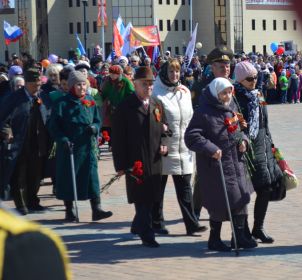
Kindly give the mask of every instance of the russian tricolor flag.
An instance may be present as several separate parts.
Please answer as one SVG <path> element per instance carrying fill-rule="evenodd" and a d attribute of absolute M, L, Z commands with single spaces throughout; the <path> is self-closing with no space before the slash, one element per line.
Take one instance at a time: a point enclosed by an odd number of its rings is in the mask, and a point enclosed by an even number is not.
<path fill-rule="evenodd" d="M 17 26 L 11 26 L 8 22 L 4 21 L 4 32 L 5 44 L 8 45 L 12 42 L 16 42 L 23 34 L 22 29 Z"/>

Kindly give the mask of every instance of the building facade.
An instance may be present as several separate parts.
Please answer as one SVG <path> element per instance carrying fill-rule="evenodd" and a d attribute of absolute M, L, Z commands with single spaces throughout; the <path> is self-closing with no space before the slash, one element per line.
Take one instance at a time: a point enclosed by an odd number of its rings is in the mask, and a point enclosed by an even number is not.
<path fill-rule="evenodd" d="M 169 49 L 173 54 L 183 54 L 190 37 L 191 13 L 193 30 L 196 23 L 199 23 L 198 28 L 197 41 L 204 45 L 200 52 L 206 54 L 218 44 L 227 44 L 236 52 L 249 52 L 254 51 L 271 54 L 269 45 L 273 42 L 293 41 L 298 50 L 302 49 L 302 39 L 300 35 L 302 28 L 289 1 L 283 0 L 153 0 L 107 0 L 106 6 L 108 19 L 108 25 L 105 29 L 105 46 L 106 54 L 110 53 L 112 41 L 112 21 L 121 15 L 125 25 L 131 21 L 134 26 L 157 25 L 160 32 L 161 43 L 163 50 Z M 1 13 L 0 7 L 0 20 L 6 19 L 10 24 L 20 26 L 25 32 L 19 43 L 12 43 L 9 47 L 9 52 L 29 51 L 35 57 L 39 59 L 45 57 L 50 53 L 55 53 L 67 58 L 69 52 L 77 48 L 76 35 L 77 33 L 84 45 L 84 2 L 86 2 L 86 26 L 87 38 L 86 43 L 88 55 L 92 54 L 93 49 L 96 44 L 102 45 L 100 27 L 97 26 L 98 0 L 19 0 L 15 2 L 13 13 Z M 5 49 L 0 54 L 0 62 L 5 60 Z M 4 42 L 3 36 L 0 32 L 0 40 Z"/>

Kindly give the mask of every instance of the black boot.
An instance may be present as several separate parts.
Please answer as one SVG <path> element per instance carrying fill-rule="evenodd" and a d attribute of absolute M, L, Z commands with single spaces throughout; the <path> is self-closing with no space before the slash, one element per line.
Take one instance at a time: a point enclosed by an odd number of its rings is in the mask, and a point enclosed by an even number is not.
<path fill-rule="evenodd" d="M 65 209 L 65 220 L 69 222 L 73 222 L 76 221 L 76 217 L 73 206 L 73 201 L 64 201 Z"/>
<path fill-rule="evenodd" d="M 93 221 L 97 221 L 103 219 L 105 219 L 111 216 L 112 216 L 113 213 L 110 211 L 105 211 L 101 209 L 100 202 L 100 198 L 95 198 L 90 200 L 92 212 L 92 219 Z"/>
<path fill-rule="evenodd" d="M 254 248 L 258 246 L 257 242 L 253 239 L 245 235 L 245 227 L 247 216 L 248 215 L 234 215 L 233 218 L 233 220 L 235 232 L 237 243 L 238 248 Z M 235 248 L 235 244 L 233 237 L 232 238 L 231 243 L 231 247 L 234 248 Z"/>
<path fill-rule="evenodd" d="M 265 191 L 257 192 L 257 195 L 254 210 L 254 226 L 252 232 L 252 236 L 253 234 L 254 238 L 259 239 L 264 243 L 273 243 L 274 239 L 268 235 L 266 233 L 263 227 L 266 214 L 268 206 L 270 194 L 269 191 Z"/>
<path fill-rule="evenodd" d="M 211 220 L 210 221 L 210 225 L 211 231 L 210 229 L 210 234 L 208 242 L 208 249 L 212 251 L 216 251 L 227 252 L 231 250 L 231 248 L 224 243 L 222 241 L 220 237 L 221 232 L 222 222 L 218 222 Z"/>

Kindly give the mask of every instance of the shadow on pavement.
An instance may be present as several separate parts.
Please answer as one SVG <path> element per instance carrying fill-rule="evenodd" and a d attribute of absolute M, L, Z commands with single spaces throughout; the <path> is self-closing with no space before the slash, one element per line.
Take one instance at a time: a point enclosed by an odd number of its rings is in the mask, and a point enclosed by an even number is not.
<path fill-rule="evenodd" d="M 162 235 L 157 239 L 161 246 L 158 248 L 147 248 L 142 246 L 139 238 L 129 233 L 96 233 L 94 234 L 84 234 L 64 236 L 63 239 L 67 246 L 71 257 L 71 262 L 76 263 L 110 264 L 119 263 L 130 260 L 161 258 L 187 257 L 196 258 L 236 258 L 235 252 L 219 253 L 221 252 L 211 252 L 207 250 L 207 241 L 188 242 L 186 241 L 177 243 L 180 239 L 167 235 L 163 242 Z M 274 256 L 283 255 L 302 254 L 302 245 L 288 246 L 261 247 L 249 250 L 242 250 L 239 257 L 264 256 Z"/>

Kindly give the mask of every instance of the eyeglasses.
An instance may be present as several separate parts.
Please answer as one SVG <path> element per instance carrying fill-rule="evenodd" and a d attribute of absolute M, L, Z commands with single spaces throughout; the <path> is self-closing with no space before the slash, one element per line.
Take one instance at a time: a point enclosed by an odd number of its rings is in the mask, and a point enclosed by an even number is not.
<path fill-rule="evenodd" d="M 251 82 L 255 80 L 257 80 L 257 76 L 252 76 L 254 77 L 247 77 L 245 80 L 249 82 Z"/>

